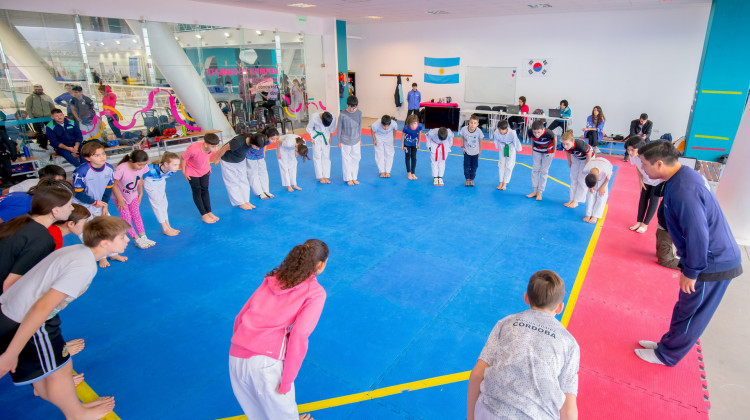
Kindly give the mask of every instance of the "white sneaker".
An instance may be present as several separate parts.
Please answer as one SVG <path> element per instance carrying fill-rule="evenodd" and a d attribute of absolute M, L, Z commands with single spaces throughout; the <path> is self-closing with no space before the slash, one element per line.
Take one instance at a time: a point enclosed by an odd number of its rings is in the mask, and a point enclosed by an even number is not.
<path fill-rule="evenodd" d="M 133 243 L 134 241 L 135 246 L 141 249 L 145 249 L 150 247 L 150 245 L 146 242 L 143 240 L 146 238 L 142 237 L 137 237 L 139 238 L 134 239 Z"/>
<path fill-rule="evenodd" d="M 156 242 L 149 239 L 144 235 L 145 236 L 141 236 L 141 239 L 150 246 L 154 246 L 156 243 Z"/>
<path fill-rule="evenodd" d="M 438 185 L 444 185 L 443 179 L 442 177 L 438 177 Z"/>
<path fill-rule="evenodd" d="M 439 185 L 439 182 L 437 177 L 434 177 L 433 180 L 433 185 Z"/>

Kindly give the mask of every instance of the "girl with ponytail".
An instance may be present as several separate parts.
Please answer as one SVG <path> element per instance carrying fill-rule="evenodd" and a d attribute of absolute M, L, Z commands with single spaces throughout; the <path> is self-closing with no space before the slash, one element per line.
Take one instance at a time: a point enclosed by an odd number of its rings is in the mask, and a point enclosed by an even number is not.
<path fill-rule="evenodd" d="M 231 383 L 234 393 L 248 419 L 312 420 L 309 414 L 299 415 L 295 398 L 294 382 L 307 350 L 309 336 L 316 326 L 324 305 L 326 294 L 316 277 L 325 269 L 329 253 L 327 245 L 320 240 L 310 239 L 303 244 L 295 246 L 280 265 L 267 274 L 262 284 L 252 295 L 235 319 L 229 357 L 229 366 Z"/>
<path fill-rule="evenodd" d="M 148 172 L 149 156 L 144 150 L 135 150 L 128 155 L 124 156 L 117 166 L 114 172 L 114 183 L 113 188 L 114 202 L 118 209 L 121 218 L 132 226 L 127 232 L 133 239 L 136 246 L 142 249 L 148 248 L 157 244 L 146 237 L 145 230 L 140 213 L 139 207 L 143 194 L 143 187 L 142 176 Z"/>

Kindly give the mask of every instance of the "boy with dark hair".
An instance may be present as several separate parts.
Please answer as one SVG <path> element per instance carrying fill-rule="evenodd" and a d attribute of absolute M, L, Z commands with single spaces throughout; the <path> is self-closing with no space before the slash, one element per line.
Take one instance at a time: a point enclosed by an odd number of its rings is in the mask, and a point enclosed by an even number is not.
<path fill-rule="evenodd" d="M 451 147 L 453 143 L 453 131 L 444 127 L 429 130 L 426 136 L 426 143 L 427 147 L 430 152 L 430 160 L 433 178 L 433 184 L 437 186 L 444 186 L 443 176 L 445 171 L 446 160 L 451 151 Z"/>
<path fill-rule="evenodd" d="M 524 298 L 530 309 L 501 319 L 494 327 L 470 375 L 467 398 L 467 420 L 514 419 L 577 419 L 576 395 L 578 390 L 578 373 L 580 357 L 580 349 L 574 338 L 554 316 L 562 312 L 565 292 L 564 282 L 553 270 L 541 270 L 531 275 Z"/>
<path fill-rule="evenodd" d="M 526 133 L 532 144 L 532 156 L 533 160 L 532 175 L 532 185 L 535 191 L 525 196 L 529 198 L 534 198 L 538 201 L 542 201 L 542 194 L 546 186 L 549 169 L 553 159 L 557 144 L 557 138 L 553 131 L 545 129 L 543 121 L 537 119 L 532 122 L 531 129 Z"/>
<path fill-rule="evenodd" d="M 596 157 L 589 160 L 584 167 L 583 172 L 586 173 L 584 181 L 588 190 L 586 198 L 586 215 L 583 219 L 584 222 L 592 223 L 596 223 L 598 219 L 602 217 L 608 198 L 608 183 L 613 174 L 613 168 L 611 163 L 603 157 Z"/>
<path fill-rule="evenodd" d="M 375 151 L 375 158 L 381 179 L 391 177 L 390 173 L 393 165 L 395 134 L 397 127 L 397 122 L 388 115 L 383 115 L 379 121 L 374 122 L 371 126 L 371 133 L 373 140 L 373 144 Z"/>
<path fill-rule="evenodd" d="M 343 110 L 340 114 L 336 130 L 339 143 L 337 145 L 341 148 L 343 177 L 344 181 L 350 186 L 360 184 L 357 180 L 359 167 L 359 162 L 361 158 L 361 141 L 362 119 L 362 113 L 358 108 L 358 100 L 356 96 L 349 96 L 347 99 L 347 109 Z"/>
<path fill-rule="evenodd" d="M 325 112 L 313 114 L 309 122 L 306 127 L 306 131 L 310 136 L 313 149 L 313 160 L 316 178 L 322 184 L 326 184 L 330 183 L 330 173 L 331 163 L 330 159 L 331 137 L 332 133 L 336 126 L 335 118 L 330 112 L 326 111 Z"/>
<path fill-rule="evenodd" d="M 414 114 L 418 115 L 420 107 L 421 99 L 421 93 L 417 89 L 417 83 L 412 83 L 412 88 L 407 94 L 407 101 L 408 109 L 407 116 Z"/>
<path fill-rule="evenodd" d="M 694 169 L 683 166 L 678 161 L 679 153 L 671 142 L 655 141 L 638 149 L 644 171 L 650 178 L 665 180 L 663 201 L 665 226 L 677 250 L 681 266 L 680 293 L 672 315 L 668 332 L 657 342 L 642 340 L 638 343 L 644 348 L 635 350 L 638 357 L 650 363 L 674 366 L 693 348 L 710 321 L 732 279 L 742 274 L 740 250 L 708 181 Z"/>
<path fill-rule="evenodd" d="M 113 216 L 99 216 L 84 225 L 83 244 L 66 247 L 54 252 L 45 258 L 14 283 L 0 298 L 0 359 L 0 377 L 9 372 L 16 386 L 32 384 L 37 395 L 58 407 L 68 419 L 99 419 L 114 409 L 114 398 L 104 397 L 85 405 L 77 397 L 74 384 L 72 363 L 61 332 L 58 313 L 87 290 L 97 271 L 96 261 L 105 258 L 107 254 L 123 252 L 130 241 L 126 233 L 130 227 L 127 222 Z"/>
<path fill-rule="evenodd" d="M 466 181 L 464 186 L 473 187 L 478 165 L 478 161 L 482 151 L 482 142 L 485 136 L 480 128 L 479 130 L 479 116 L 473 113 L 468 121 L 468 125 L 461 128 L 458 135 L 462 138 L 462 149 L 464 157 L 464 173 Z"/>
<path fill-rule="evenodd" d="M 57 165 L 50 164 L 39 169 L 38 174 L 39 178 L 34 178 L 28 179 L 16 184 L 5 190 L 3 190 L 3 194 L 18 192 L 28 192 L 31 188 L 35 186 L 43 179 L 65 180 L 66 176 L 65 170 L 61 167 Z"/>
<path fill-rule="evenodd" d="M 57 154 L 61 156 L 72 165 L 76 169 L 82 162 L 79 158 L 79 149 L 83 140 L 80 128 L 76 123 L 66 118 L 61 110 L 55 108 L 51 115 L 52 121 L 46 124 L 46 135 L 49 143 L 53 148 Z"/>

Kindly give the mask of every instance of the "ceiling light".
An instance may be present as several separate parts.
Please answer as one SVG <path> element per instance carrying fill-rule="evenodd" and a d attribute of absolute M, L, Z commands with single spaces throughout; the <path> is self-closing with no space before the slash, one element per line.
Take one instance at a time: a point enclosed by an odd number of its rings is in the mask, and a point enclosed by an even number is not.
<path fill-rule="evenodd" d="M 114 42 L 118 45 L 119 45 L 122 43 L 118 40 L 117 40 Z"/>
<path fill-rule="evenodd" d="M 103 46 L 106 44 L 104 42 L 100 42 L 100 45 Z"/>
<path fill-rule="evenodd" d="M 229 37 L 231 37 L 231 34 L 228 32 L 224 32 L 224 36 L 228 38 Z"/>
<path fill-rule="evenodd" d="M 175 36 L 174 39 L 177 41 L 179 41 L 179 37 Z"/>
<path fill-rule="evenodd" d="M 202 36 L 199 34 L 195 34 L 195 37 L 199 39 L 202 39 Z"/>
<path fill-rule="evenodd" d="M 447 14 L 448 12 L 441 10 L 429 10 L 431 11 L 427 11 L 424 13 L 435 15 Z"/>
<path fill-rule="evenodd" d="M 258 30 L 257 30 L 254 32 L 258 35 L 262 35 L 262 31 Z"/>
<path fill-rule="evenodd" d="M 134 39 L 131 41 L 135 44 L 139 43 L 138 42 L 138 40 L 136 39 Z"/>
<path fill-rule="evenodd" d="M 316 5 L 309 4 L 305 3 L 295 3 L 293 4 L 288 4 L 289 7 L 296 7 L 303 8 L 316 7 Z"/>
<path fill-rule="evenodd" d="M 380 16 L 366 16 L 366 18 L 371 19 L 382 19 L 382 17 Z"/>
<path fill-rule="evenodd" d="M 89 47 L 92 45 L 88 42 L 86 42 L 86 46 L 90 46 Z"/>

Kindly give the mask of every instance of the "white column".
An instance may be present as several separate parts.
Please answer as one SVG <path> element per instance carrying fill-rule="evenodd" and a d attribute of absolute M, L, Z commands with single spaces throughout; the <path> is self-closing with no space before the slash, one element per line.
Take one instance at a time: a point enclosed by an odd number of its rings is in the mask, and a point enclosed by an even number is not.
<path fill-rule="evenodd" d="M 204 129 L 210 129 L 221 130 L 225 142 L 235 136 L 235 132 L 213 98 L 187 56 L 174 37 L 173 33 L 167 24 L 156 22 L 147 22 L 143 23 L 131 20 L 126 20 L 133 33 L 142 36 L 141 25 L 146 25 L 153 62 L 159 69 L 180 100 L 193 115 L 197 125 Z"/>
<path fill-rule="evenodd" d="M 42 85 L 46 94 L 52 98 L 54 98 L 64 93 L 64 90 L 47 69 L 47 64 L 39 57 L 31 46 L 17 33 L 15 29 L 8 25 L 4 19 L 0 19 L 0 39 L 2 39 L 3 49 L 6 55 L 28 80 Z M 18 100 L 22 105 L 25 98 L 18 97 Z"/>
<path fill-rule="evenodd" d="M 724 169 L 716 194 L 724 214 L 728 221 L 735 238 L 740 245 L 750 246 L 750 217 L 748 217 L 748 209 L 750 209 L 750 187 L 747 186 L 750 179 L 750 166 L 747 162 L 750 158 L 750 113 L 746 108 L 733 144 L 728 161 Z"/>

